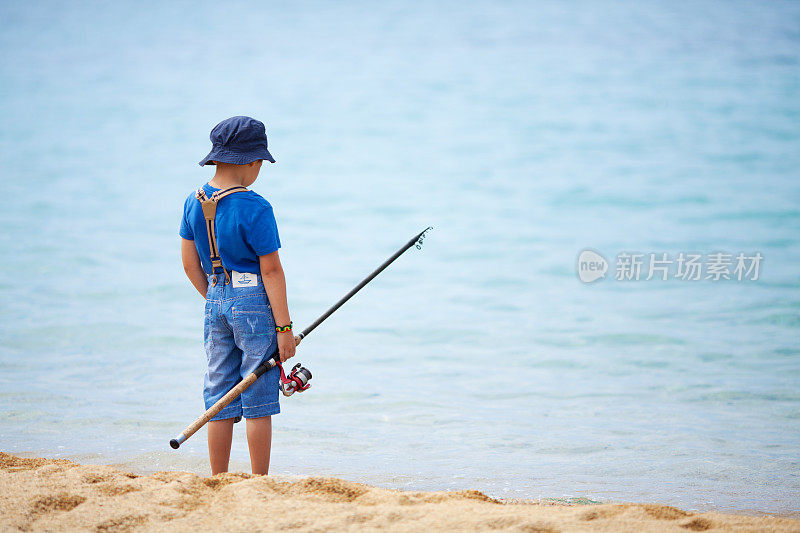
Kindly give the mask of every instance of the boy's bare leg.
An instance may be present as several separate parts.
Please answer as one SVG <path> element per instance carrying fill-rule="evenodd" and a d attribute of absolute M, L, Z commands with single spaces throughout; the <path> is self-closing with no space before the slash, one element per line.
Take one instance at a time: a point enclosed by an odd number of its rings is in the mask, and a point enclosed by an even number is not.
<path fill-rule="evenodd" d="M 262 475 L 268 474 L 271 446 L 271 416 L 246 419 L 246 426 L 248 446 L 250 455 L 252 473 Z"/>
<path fill-rule="evenodd" d="M 209 456 L 211 465 L 212 475 L 219 473 L 228 471 L 233 429 L 235 419 L 229 419 L 208 422 L 208 442 Z"/>

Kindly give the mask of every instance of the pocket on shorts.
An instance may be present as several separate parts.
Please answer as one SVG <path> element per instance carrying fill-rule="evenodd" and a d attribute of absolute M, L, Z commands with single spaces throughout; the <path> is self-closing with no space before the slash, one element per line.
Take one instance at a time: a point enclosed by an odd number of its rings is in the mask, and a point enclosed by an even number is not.
<path fill-rule="evenodd" d="M 233 308 L 233 320 L 237 343 L 240 349 L 247 355 L 254 355 L 261 356 L 266 355 L 275 337 L 275 326 L 271 308 L 268 304 L 235 304 Z"/>
<path fill-rule="evenodd" d="M 205 306 L 204 323 L 204 341 L 207 357 L 210 357 L 211 352 L 213 348 L 212 327 L 211 328 L 212 314 L 212 304 L 207 302 Z"/>

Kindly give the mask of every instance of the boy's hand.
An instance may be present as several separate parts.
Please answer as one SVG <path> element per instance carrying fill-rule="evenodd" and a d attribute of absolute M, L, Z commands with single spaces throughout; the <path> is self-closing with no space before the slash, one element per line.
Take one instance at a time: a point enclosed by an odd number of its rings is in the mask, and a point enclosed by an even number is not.
<path fill-rule="evenodd" d="M 277 336 L 279 352 L 281 363 L 286 361 L 295 355 L 296 341 L 290 330 L 286 332 L 278 332 Z"/>

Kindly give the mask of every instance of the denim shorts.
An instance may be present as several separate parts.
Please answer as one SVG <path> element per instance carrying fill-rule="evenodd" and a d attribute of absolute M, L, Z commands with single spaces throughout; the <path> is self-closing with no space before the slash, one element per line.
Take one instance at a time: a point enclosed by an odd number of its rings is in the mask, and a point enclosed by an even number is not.
<path fill-rule="evenodd" d="M 209 284 L 205 309 L 204 333 L 207 368 L 204 381 L 204 394 L 205 408 L 209 408 L 245 377 L 254 371 L 258 365 L 277 349 L 277 338 L 274 319 L 260 275 L 256 276 L 258 281 L 249 286 L 234 287 L 234 282 L 226 283 L 225 274 L 208 275 Z M 234 418 L 257 418 L 279 413 L 279 369 L 277 365 L 268 371 L 214 417 L 212 421 Z"/>

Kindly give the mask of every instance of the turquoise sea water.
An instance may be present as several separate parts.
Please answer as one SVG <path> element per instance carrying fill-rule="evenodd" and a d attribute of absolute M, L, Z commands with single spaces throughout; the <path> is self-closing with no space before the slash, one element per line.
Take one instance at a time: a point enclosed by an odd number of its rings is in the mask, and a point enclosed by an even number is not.
<path fill-rule="evenodd" d="M 202 411 L 202 304 L 178 264 L 177 231 L 182 201 L 213 172 L 196 165 L 209 149 L 208 131 L 218 120 L 245 113 L 265 120 L 276 165 L 266 166 L 254 188 L 276 206 L 293 320 L 303 328 L 419 229 L 435 226 L 422 250 L 407 254 L 304 341 L 296 357 L 314 372 L 311 391 L 284 401 L 274 423 L 273 474 L 330 475 L 390 487 L 433 490 L 475 488 L 497 497 L 659 502 L 694 509 L 800 512 L 800 4 L 789 2 L 575 2 L 219 3 L 3 3 L 0 8 L 0 158 L 3 162 L 0 246 L 5 273 L 0 283 L 0 450 L 149 470 L 207 471 L 204 431 L 173 452 L 166 442 Z M 613 263 L 607 279 L 584 285 L 575 275 L 576 256 L 588 247 L 612 261 L 619 252 L 760 252 L 764 258 L 758 281 L 613 281 Z M 232 467 L 249 469 L 243 430 L 238 426 Z"/>

